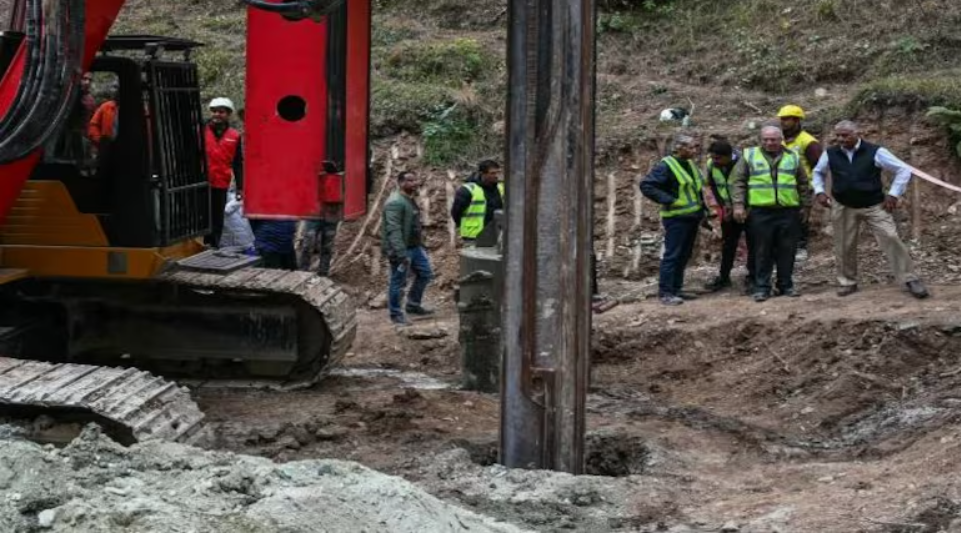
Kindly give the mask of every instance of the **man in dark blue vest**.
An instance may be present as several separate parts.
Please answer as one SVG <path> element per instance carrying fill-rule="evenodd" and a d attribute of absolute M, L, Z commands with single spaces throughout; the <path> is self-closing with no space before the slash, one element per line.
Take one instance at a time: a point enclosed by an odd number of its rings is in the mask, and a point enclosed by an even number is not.
<path fill-rule="evenodd" d="M 864 222 L 874 234 L 898 282 L 905 284 L 908 291 L 917 298 L 926 298 L 929 294 L 913 270 L 913 263 L 906 247 L 898 236 L 896 224 L 892 213 L 898 206 L 900 197 L 911 180 L 912 168 L 896 157 L 887 149 L 861 139 L 857 125 L 850 121 L 841 121 L 834 129 L 838 144 L 823 152 L 814 170 L 813 183 L 817 201 L 825 207 L 831 206 L 834 235 L 834 244 L 839 286 L 838 296 L 846 296 L 858 291 L 857 243 L 860 223 Z M 883 169 L 895 174 L 892 184 L 886 195 L 881 179 Z M 825 173 L 831 171 L 832 183 L 831 198 L 824 191 Z"/>

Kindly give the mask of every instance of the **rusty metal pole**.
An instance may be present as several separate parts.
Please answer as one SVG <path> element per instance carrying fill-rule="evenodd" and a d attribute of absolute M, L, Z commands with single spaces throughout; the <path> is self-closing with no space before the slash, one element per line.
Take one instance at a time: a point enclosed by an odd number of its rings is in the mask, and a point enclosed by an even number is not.
<path fill-rule="evenodd" d="M 594 131 L 594 0 L 512 0 L 509 4 L 509 41 L 508 48 L 509 92 L 507 119 L 508 138 L 506 172 L 505 281 L 503 299 L 503 329 L 504 359 L 502 363 L 500 461 L 510 468 L 543 468 L 581 474 L 584 461 L 585 400 L 588 381 L 591 317 L 591 276 Z"/>

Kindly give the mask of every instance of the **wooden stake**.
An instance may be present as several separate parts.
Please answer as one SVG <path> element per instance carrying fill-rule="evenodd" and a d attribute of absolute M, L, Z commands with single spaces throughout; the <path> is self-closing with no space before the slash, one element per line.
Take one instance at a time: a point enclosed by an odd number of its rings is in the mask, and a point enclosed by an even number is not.
<path fill-rule="evenodd" d="M 456 174 L 452 171 L 448 170 L 448 180 L 445 184 L 445 189 L 447 213 L 451 211 L 456 193 L 456 188 L 454 184 L 456 180 Z M 457 229 L 452 217 L 447 217 L 449 240 L 449 245 L 452 250 L 456 248 L 456 243 Z"/>
<path fill-rule="evenodd" d="M 616 173 L 612 172 L 608 174 L 607 208 L 608 206 L 607 221 L 607 245 L 606 256 L 609 261 L 615 255 L 616 209 Z"/>
<path fill-rule="evenodd" d="M 391 147 L 390 154 L 386 161 L 383 182 L 376 198 L 368 207 L 368 211 L 359 231 L 345 253 L 337 258 L 331 266 L 331 273 L 336 272 L 337 268 L 340 264 L 340 259 L 350 256 L 358 244 L 365 236 L 367 227 L 374 215 L 380 212 L 382 199 L 385 192 L 389 184 L 393 181 L 391 178 L 393 170 L 393 162 L 399 155 L 398 147 L 395 145 Z"/>

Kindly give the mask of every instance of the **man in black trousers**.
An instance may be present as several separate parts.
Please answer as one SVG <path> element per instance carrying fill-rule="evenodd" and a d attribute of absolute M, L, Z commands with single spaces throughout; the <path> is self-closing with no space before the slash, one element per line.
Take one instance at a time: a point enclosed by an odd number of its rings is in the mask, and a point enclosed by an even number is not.
<path fill-rule="evenodd" d="M 734 208 L 734 220 L 747 223 L 754 248 L 755 262 L 755 285 L 753 297 L 756 302 L 762 302 L 772 296 L 772 270 L 777 265 L 776 295 L 795 297 L 800 295 L 794 286 L 793 273 L 802 221 L 807 220 L 812 202 L 812 195 L 808 176 L 797 153 L 783 147 L 783 134 L 779 126 L 767 126 L 761 129 L 760 146 L 748 148 L 732 172 L 731 185 L 731 198 Z"/>

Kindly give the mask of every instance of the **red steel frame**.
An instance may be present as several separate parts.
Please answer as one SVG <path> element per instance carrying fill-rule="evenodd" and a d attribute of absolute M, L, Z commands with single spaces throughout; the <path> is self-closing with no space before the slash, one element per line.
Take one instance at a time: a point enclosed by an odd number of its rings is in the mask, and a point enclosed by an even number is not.
<path fill-rule="evenodd" d="M 345 103 L 344 161 L 333 161 L 342 167 L 342 174 L 325 174 L 323 162 L 336 159 L 328 152 L 328 101 L 327 68 L 329 58 L 327 21 L 305 20 L 293 23 L 276 14 L 254 9 L 248 10 L 248 38 L 245 137 L 245 213 L 249 218 L 278 219 L 318 218 L 333 213 L 337 219 L 352 219 L 367 213 L 367 178 L 369 170 L 369 109 L 371 0 L 347 0 L 346 99 Z M 297 121 L 285 120 L 278 111 L 278 104 L 284 97 L 297 97 L 306 102 L 306 114 Z"/>

